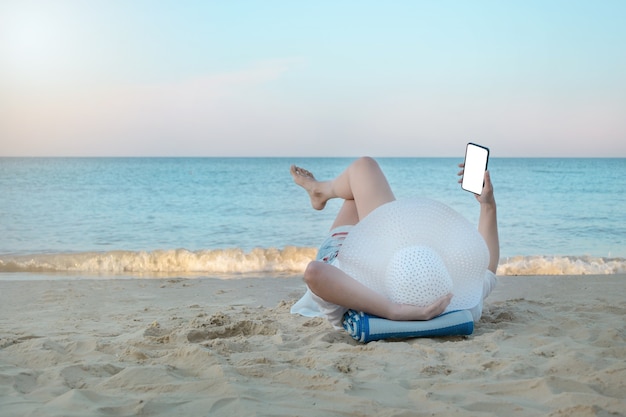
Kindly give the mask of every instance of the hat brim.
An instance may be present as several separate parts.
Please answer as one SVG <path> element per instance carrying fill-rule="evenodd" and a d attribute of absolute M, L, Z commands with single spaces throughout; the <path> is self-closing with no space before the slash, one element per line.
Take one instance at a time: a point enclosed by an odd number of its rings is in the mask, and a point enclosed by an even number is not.
<path fill-rule="evenodd" d="M 452 279 L 453 284 L 452 291 L 453 297 L 446 311 L 450 311 L 474 308 L 482 299 L 483 283 L 489 260 L 489 253 L 485 242 L 475 227 L 459 213 L 443 203 L 423 198 L 412 198 L 403 200 L 397 200 L 378 207 L 351 229 L 338 254 L 336 266 L 361 283 L 374 290 L 389 297 L 385 283 L 386 269 L 397 250 L 416 245 L 430 247 L 440 256 Z M 425 278 L 415 277 L 416 283 L 420 284 L 419 280 Z"/>

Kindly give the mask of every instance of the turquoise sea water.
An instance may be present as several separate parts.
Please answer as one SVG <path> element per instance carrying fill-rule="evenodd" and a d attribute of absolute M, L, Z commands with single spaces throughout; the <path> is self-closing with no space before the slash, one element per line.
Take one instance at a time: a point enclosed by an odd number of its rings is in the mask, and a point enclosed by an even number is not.
<path fill-rule="evenodd" d="M 323 212 L 311 209 L 306 193 L 292 182 L 288 167 L 294 162 L 312 171 L 319 180 L 334 176 L 349 164 L 352 158 L 0 158 L 0 279 L 69 274 L 152 276 L 164 275 L 237 276 L 244 274 L 300 274 L 330 225 L 340 203 L 332 201 Z M 537 159 L 491 158 L 490 167 L 498 204 L 502 255 L 500 274 L 548 273 L 611 273 L 626 272 L 626 159 Z M 456 177 L 458 159 L 440 158 L 378 158 L 398 198 L 421 196 L 443 201 L 475 223 L 478 216 L 478 205 L 471 194 L 461 190 Z"/>

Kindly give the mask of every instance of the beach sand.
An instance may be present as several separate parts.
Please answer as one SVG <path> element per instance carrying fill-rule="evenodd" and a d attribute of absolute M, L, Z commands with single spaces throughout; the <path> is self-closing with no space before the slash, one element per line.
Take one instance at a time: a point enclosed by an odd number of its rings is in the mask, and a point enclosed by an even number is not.
<path fill-rule="evenodd" d="M 472 336 L 373 342 L 365 345 L 353 341 L 347 333 L 333 330 L 325 320 L 290 315 L 289 308 L 305 292 L 300 278 L 71 280 L 37 281 L 0 281 L 0 416 L 27 416 L 389 416 L 626 416 L 626 275 L 599 276 L 499 277 L 499 285 L 488 299 L 482 319 Z"/>

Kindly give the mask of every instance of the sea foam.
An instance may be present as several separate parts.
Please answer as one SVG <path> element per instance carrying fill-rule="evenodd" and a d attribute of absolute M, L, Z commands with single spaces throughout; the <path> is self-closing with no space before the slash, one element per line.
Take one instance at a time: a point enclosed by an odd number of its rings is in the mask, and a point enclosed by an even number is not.
<path fill-rule="evenodd" d="M 284 274 L 301 275 L 309 262 L 315 258 L 317 248 L 288 246 L 281 249 L 275 248 L 257 248 L 247 251 L 237 248 L 192 251 L 184 249 L 145 251 L 122 251 L 43 254 L 24 256 L 0 256 L 0 273 L 53 273 L 114 275 L 137 275 L 155 277 L 178 275 L 183 276 L 205 276 L 225 278 L 246 274 Z M 583 256 L 521 256 L 500 259 L 497 275 L 574 275 L 619 274 L 626 273 L 626 259 Z"/>
<path fill-rule="evenodd" d="M 288 246 L 282 249 L 270 248 L 256 248 L 248 252 L 238 248 L 213 250 L 190 251 L 183 249 L 144 251 L 119 251 L 74 253 L 8 257 L 4 256 L 0 259 L 0 272 L 27 272 L 36 273 L 55 272 L 78 272 L 115 275 L 124 274 L 179 274 L 208 275 L 217 274 L 221 275 L 255 273 L 300 273 L 315 256 L 317 249 Z"/>

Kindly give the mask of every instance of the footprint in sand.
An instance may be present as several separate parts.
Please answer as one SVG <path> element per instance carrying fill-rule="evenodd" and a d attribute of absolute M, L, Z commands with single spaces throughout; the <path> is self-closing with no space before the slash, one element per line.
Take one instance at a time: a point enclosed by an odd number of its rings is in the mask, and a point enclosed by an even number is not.
<path fill-rule="evenodd" d="M 275 322 L 268 320 L 234 320 L 230 317 L 222 314 L 216 314 L 204 320 L 195 320 L 193 324 L 196 328 L 187 333 L 187 340 L 193 343 L 199 343 L 210 340 L 237 337 L 248 337 L 257 335 L 266 336 L 271 336 L 277 334 L 277 328 Z"/>

